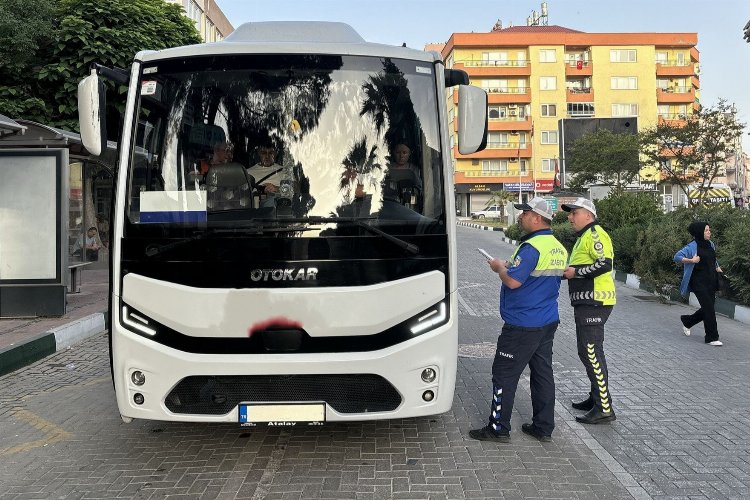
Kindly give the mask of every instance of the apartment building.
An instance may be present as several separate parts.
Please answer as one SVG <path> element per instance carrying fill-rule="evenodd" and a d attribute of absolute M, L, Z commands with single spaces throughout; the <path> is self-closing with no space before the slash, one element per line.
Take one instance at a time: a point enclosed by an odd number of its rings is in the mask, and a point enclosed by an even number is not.
<path fill-rule="evenodd" d="M 520 193 L 524 199 L 553 191 L 556 170 L 561 168 L 559 126 L 560 119 L 635 117 L 639 128 L 652 127 L 660 120 L 684 121 L 699 108 L 699 53 L 696 47 L 698 33 L 586 33 L 559 26 L 517 26 L 485 33 L 454 33 L 440 51 L 448 67 L 466 70 L 472 83 L 488 91 L 488 142 L 485 151 L 470 155 L 458 154 L 456 131 L 457 89 L 448 89 L 448 118 L 452 122 L 450 139 L 453 150 L 457 208 L 464 214 L 483 208 L 493 192 L 502 189 Z"/>
<path fill-rule="evenodd" d="M 231 33 L 234 29 L 215 0 L 165 0 L 166 2 L 181 5 L 183 8 L 187 17 L 193 21 L 201 37 L 204 42 L 214 42 L 222 40 Z"/>

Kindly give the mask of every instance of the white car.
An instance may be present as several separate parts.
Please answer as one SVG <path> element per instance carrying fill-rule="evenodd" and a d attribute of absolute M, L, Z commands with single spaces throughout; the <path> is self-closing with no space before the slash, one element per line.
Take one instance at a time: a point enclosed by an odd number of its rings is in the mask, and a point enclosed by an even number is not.
<path fill-rule="evenodd" d="M 503 207 L 498 205 L 494 205 L 488 207 L 481 211 L 471 212 L 471 217 L 479 219 L 486 218 L 498 218 L 504 216 Z"/>

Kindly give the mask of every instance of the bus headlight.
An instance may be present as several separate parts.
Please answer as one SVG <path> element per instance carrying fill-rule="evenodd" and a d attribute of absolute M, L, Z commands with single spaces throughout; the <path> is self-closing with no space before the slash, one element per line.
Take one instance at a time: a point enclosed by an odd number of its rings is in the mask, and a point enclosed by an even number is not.
<path fill-rule="evenodd" d="M 145 373 L 144 375 L 142 371 L 136 370 L 131 375 L 131 380 L 136 386 L 140 386 L 144 384 L 145 382 Z"/>
<path fill-rule="evenodd" d="M 127 327 L 137 332 L 152 336 L 157 333 L 156 329 L 150 324 L 148 318 L 132 312 L 126 305 L 122 305 L 122 323 Z"/>
<path fill-rule="evenodd" d="M 417 318 L 415 323 L 410 328 L 411 334 L 417 334 L 422 333 L 428 330 L 433 329 L 444 324 L 447 319 L 447 305 L 445 302 L 441 302 L 433 308 L 427 311 L 422 315 Z"/>
<path fill-rule="evenodd" d="M 421 378 L 425 383 L 429 383 L 433 382 L 436 378 L 436 371 L 432 368 L 425 368 L 421 373 Z"/>

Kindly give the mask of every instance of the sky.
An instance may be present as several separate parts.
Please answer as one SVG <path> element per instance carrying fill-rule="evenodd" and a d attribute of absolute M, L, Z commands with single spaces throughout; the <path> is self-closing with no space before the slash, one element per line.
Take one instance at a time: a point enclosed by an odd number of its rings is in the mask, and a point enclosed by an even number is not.
<path fill-rule="evenodd" d="M 750 0 L 745 0 L 548 0 L 549 24 L 591 33 L 634 32 L 697 32 L 701 72 L 701 103 L 705 106 L 713 106 L 721 97 L 735 104 L 740 122 L 750 124 L 750 44 L 743 39 L 743 28 L 750 19 Z M 283 20 L 288 21 L 336 21 L 348 23 L 367 41 L 423 49 L 425 44 L 446 42 L 453 32 L 488 32 L 499 18 L 505 27 L 510 23 L 523 26 L 533 10 L 540 11 L 541 1 L 521 0 L 454 0 L 217 0 L 218 4 L 234 27 L 246 22 Z M 750 125 L 744 135 L 743 150 L 750 153 Z"/>

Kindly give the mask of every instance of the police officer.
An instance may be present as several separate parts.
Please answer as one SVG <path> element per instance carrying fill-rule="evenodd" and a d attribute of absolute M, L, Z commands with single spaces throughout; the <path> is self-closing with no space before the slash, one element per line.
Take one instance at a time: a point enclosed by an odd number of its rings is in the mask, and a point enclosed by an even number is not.
<path fill-rule="evenodd" d="M 571 304 L 574 308 L 578 354 L 585 367 L 590 383 L 590 392 L 588 397 L 581 401 L 572 403 L 573 408 L 587 411 L 584 415 L 575 417 L 577 421 L 588 424 L 597 424 L 610 422 L 616 419 L 609 390 L 608 371 L 603 347 L 604 341 L 604 327 L 616 301 L 614 280 L 612 276 L 613 264 L 613 248 L 609 235 L 596 221 L 596 208 L 592 201 L 584 198 L 577 198 L 573 204 L 563 204 L 561 208 L 569 213 L 568 219 L 578 237 L 570 255 L 569 266 L 565 271 L 564 277 L 569 280 L 568 285 Z"/>
<path fill-rule="evenodd" d="M 530 368 L 530 384 L 533 414 L 532 422 L 523 424 L 522 431 L 542 441 L 550 441 L 554 426 L 555 389 L 552 366 L 552 351 L 554 335 L 559 322 L 558 303 L 559 287 L 567 262 L 567 251 L 554 237 L 550 228 L 553 213 L 544 199 L 536 197 L 527 203 L 513 205 L 522 212 L 517 221 L 526 234 L 508 262 L 495 259 L 489 261 L 490 268 L 498 274 L 502 282 L 500 293 L 500 312 L 504 322 L 498 341 L 492 369 L 493 391 L 488 425 L 469 432 L 472 438 L 485 441 L 508 442 L 510 438 L 510 422 L 518 380 L 526 366 Z"/>

